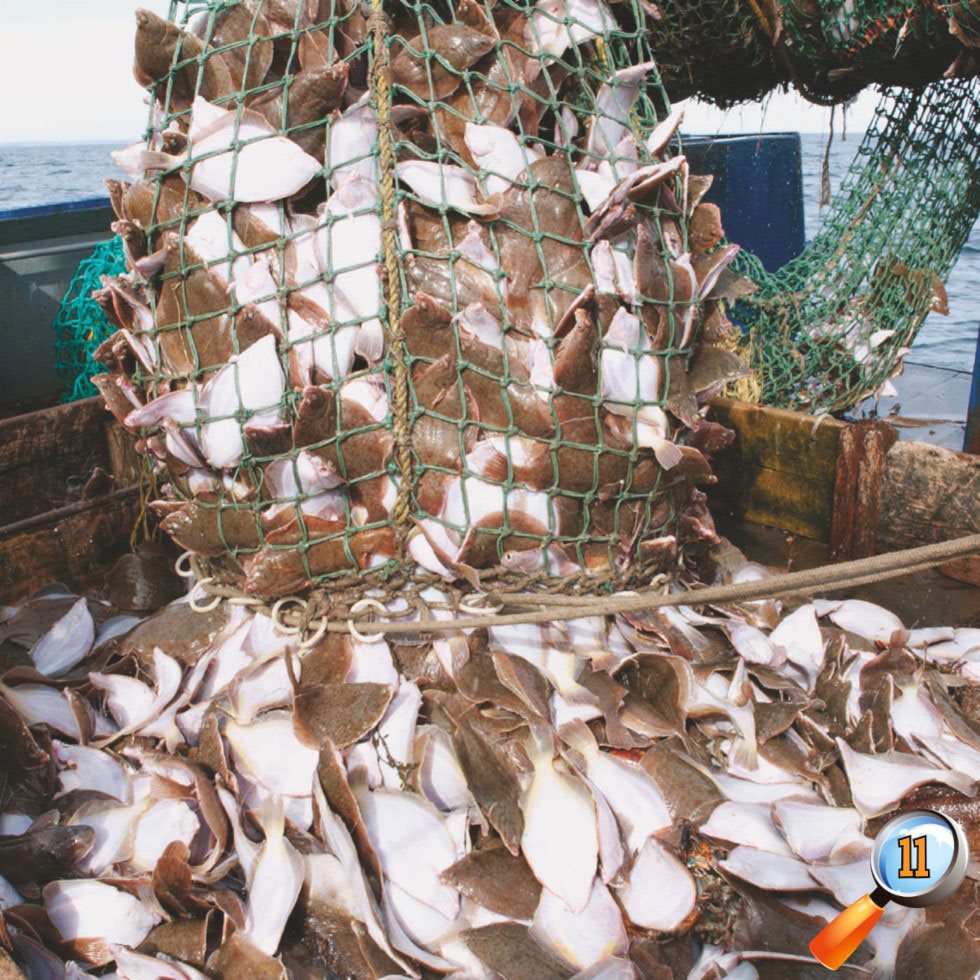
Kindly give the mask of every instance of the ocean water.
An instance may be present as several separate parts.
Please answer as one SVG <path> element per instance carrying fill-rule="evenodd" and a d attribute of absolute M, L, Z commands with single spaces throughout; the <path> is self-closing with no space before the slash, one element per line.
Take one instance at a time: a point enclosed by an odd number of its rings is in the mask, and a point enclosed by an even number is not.
<path fill-rule="evenodd" d="M 120 175 L 108 154 L 120 144 L 108 143 L 78 144 L 0 144 L 0 211 L 105 196 L 102 178 Z M 910 361 L 966 371 L 972 370 L 980 325 L 980 225 L 978 221 L 947 284 L 951 314 L 947 317 L 930 315 L 919 334 Z M 819 134 L 804 134 L 802 142 L 806 232 L 809 237 L 820 227 L 820 180 L 826 137 Z M 845 175 L 860 141 L 859 134 L 851 134 L 845 142 L 838 136 L 830 149 L 830 173 L 832 188 L 836 188 Z"/>

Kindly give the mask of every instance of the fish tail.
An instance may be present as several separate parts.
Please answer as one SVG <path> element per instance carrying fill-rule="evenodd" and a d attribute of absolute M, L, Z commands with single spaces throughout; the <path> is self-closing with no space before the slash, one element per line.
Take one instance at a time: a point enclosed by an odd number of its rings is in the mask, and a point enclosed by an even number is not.
<path fill-rule="evenodd" d="M 113 159 L 127 172 L 135 175 L 144 173 L 150 170 L 167 170 L 172 169 L 179 165 L 181 161 L 177 158 L 161 151 L 144 149 L 132 151 L 124 151 L 112 154 Z"/>
<path fill-rule="evenodd" d="M 753 770 L 758 768 L 758 746 L 754 733 L 751 739 L 741 738 L 737 739 L 732 751 L 731 756 L 732 763 L 743 768 Z"/>
<path fill-rule="evenodd" d="M 575 680 L 563 685 L 559 693 L 569 706 L 586 706 L 595 707 L 598 702 L 596 695 Z"/>
<path fill-rule="evenodd" d="M 281 796 L 272 793 L 263 803 L 256 813 L 257 818 L 265 834 L 266 840 L 275 839 L 283 836 L 285 828 L 284 806 Z"/>
<path fill-rule="evenodd" d="M 554 739 L 552 730 L 547 724 L 540 722 L 529 722 L 530 737 L 525 744 L 532 762 L 536 760 L 551 760 L 554 755 Z"/>
<path fill-rule="evenodd" d="M 678 446 L 665 438 L 659 438 L 654 445 L 654 453 L 657 461 L 663 469 L 668 470 L 679 464 L 683 456 L 682 452 Z"/>

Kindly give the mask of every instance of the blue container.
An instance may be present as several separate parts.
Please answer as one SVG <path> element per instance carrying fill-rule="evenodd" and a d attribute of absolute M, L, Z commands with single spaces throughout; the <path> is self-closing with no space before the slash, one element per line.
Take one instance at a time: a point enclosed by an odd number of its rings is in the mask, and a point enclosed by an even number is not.
<path fill-rule="evenodd" d="M 692 174 L 714 174 L 714 184 L 705 199 L 720 206 L 727 238 L 755 254 L 769 271 L 774 271 L 802 252 L 805 242 L 801 149 L 801 138 L 797 132 L 754 135 L 682 136 L 683 151 L 689 161 Z"/>

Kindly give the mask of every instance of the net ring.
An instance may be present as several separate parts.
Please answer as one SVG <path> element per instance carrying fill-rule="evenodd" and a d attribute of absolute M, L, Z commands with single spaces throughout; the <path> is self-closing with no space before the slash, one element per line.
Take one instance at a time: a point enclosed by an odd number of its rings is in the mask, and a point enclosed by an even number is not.
<path fill-rule="evenodd" d="M 273 621 L 275 627 L 281 632 L 287 635 L 296 636 L 301 632 L 300 627 L 287 625 L 281 618 L 282 609 L 289 603 L 293 603 L 305 609 L 307 605 L 306 601 L 298 597 L 284 597 L 277 600 L 271 609 L 269 614 Z"/>
<path fill-rule="evenodd" d="M 487 595 L 469 595 L 461 599 L 459 605 L 460 610 L 470 615 L 495 615 L 500 612 L 505 607 L 501 604 L 495 605 L 483 605 L 487 600 Z"/>
<path fill-rule="evenodd" d="M 192 552 L 188 551 L 184 551 L 175 562 L 174 569 L 175 574 L 181 578 L 188 579 L 194 577 L 194 573 L 191 563 L 193 556 Z"/>
<path fill-rule="evenodd" d="M 384 634 L 380 632 L 372 634 L 364 634 L 357 629 L 353 617 L 364 610 L 373 609 L 383 614 L 387 614 L 388 610 L 380 601 L 372 598 L 364 598 L 353 604 L 350 609 L 351 617 L 347 622 L 349 632 L 358 641 L 366 644 L 377 643 L 383 639 Z"/>
<path fill-rule="evenodd" d="M 216 609 L 222 601 L 222 595 L 214 595 L 211 602 L 206 605 L 200 604 L 196 597 L 199 589 L 206 595 L 206 586 L 216 580 L 212 577 L 208 577 L 198 581 L 191 590 L 189 601 L 192 610 L 198 613 L 208 613 Z"/>
<path fill-rule="evenodd" d="M 319 624 L 313 633 L 299 644 L 299 650 L 301 651 L 309 649 L 321 641 L 327 633 L 328 619 L 325 615 L 321 617 Z"/>

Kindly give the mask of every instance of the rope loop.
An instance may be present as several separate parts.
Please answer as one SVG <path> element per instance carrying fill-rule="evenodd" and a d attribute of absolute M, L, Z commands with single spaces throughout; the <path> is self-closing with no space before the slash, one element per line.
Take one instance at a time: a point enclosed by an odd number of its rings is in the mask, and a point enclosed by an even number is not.
<path fill-rule="evenodd" d="M 184 551 L 178 558 L 174 567 L 175 574 L 182 578 L 187 579 L 195 578 L 195 572 L 193 568 L 194 554 L 189 551 Z"/>
<path fill-rule="evenodd" d="M 299 647 L 299 651 L 306 651 L 317 645 L 326 635 L 329 621 L 327 615 L 323 614 L 319 619 L 316 629 L 307 637 L 300 642 Z"/>
<path fill-rule="evenodd" d="M 459 610 L 468 614 L 477 615 L 492 615 L 503 610 L 504 606 L 502 603 L 496 604 L 491 602 L 489 596 L 484 594 L 474 594 L 465 596 L 459 601 Z"/>
<path fill-rule="evenodd" d="M 222 601 L 223 597 L 208 590 L 208 586 L 215 581 L 213 578 L 209 577 L 197 581 L 191 590 L 189 599 L 192 610 L 199 613 L 208 613 L 216 609 Z M 211 602 L 203 606 L 196 596 L 200 590 L 204 597 L 211 596 Z"/>

